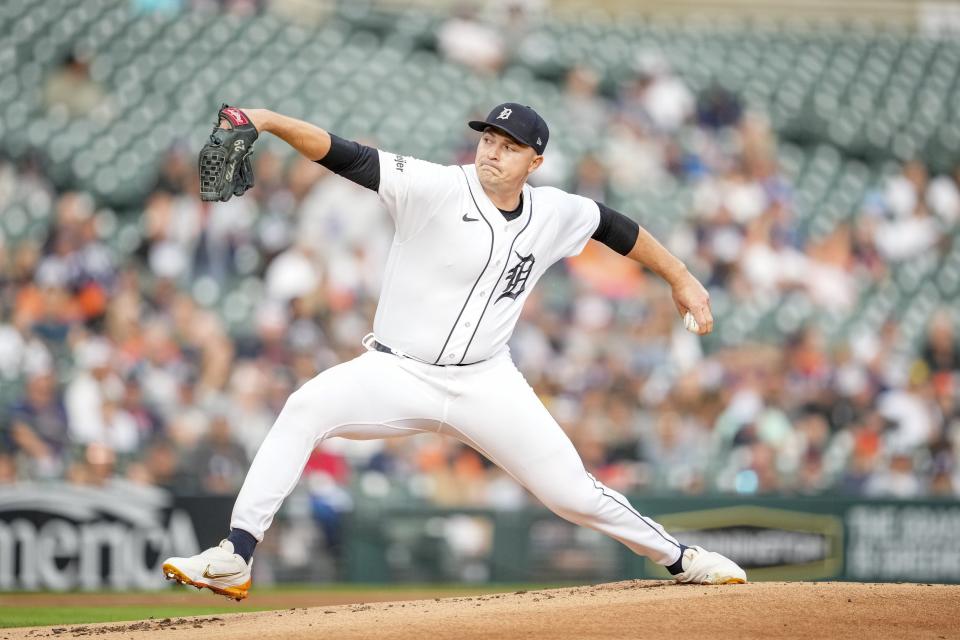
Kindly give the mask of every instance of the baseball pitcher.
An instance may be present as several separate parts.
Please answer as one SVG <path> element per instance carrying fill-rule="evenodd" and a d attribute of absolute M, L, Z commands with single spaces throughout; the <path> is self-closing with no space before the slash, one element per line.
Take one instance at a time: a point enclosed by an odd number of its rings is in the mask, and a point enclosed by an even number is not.
<path fill-rule="evenodd" d="M 443 166 L 347 141 L 309 123 L 262 109 L 220 108 L 218 124 L 199 158 L 203 199 L 226 200 L 254 184 L 249 155 L 257 135 L 268 131 L 308 158 L 380 195 L 396 228 L 372 330 L 363 342 L 365 354 L 320 373 L 291 395 L 257 453 L 234 506 L 229 535 L 219 545 L 190 558 L 168 558 L 162 566 L 164 577 L 240 600 L 249 594 L 253 553 L 286 496 L 294 489 L 312 450 L 327 438 L 374 439 L 430 432 L 454 436 L 491 460 L 562 518 L 602 532 L 667 568 L 678 582 L 720 584 L 747 582 L 745 572 L 727 557 L 696 547 L 687 547 L 588 472 L 572 444 L 513 363 L 507 344 L 531 289 L 552 263 L 579 254 L 591 238 L 651 269 L 669 283 L 677 310 L 688 328 L 702 335 L 711 332 L 713 323 L 707 291 L 685 266 L 637 223 L 601 203 L 551 187 L 530 187 L 526 178 L 540 167 L 549 137 L 548 125 L 532 108 L 511 102 L 496 106 L 485 120 L 468 123 L 480 133 L 474 165 Z"/>

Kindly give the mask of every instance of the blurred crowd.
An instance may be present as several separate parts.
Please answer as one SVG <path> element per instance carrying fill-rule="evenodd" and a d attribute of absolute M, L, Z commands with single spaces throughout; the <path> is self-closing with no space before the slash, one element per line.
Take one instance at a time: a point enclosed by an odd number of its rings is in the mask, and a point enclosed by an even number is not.
<path fill-rule="evenodd" d="M 361 353 L 360 339 L 370 328 L 393 228 L 376 195 L 302 158 L 288 157 L 268 146 L 256 153 L 256 187 L 244 197 L 217 204 L 199 202 L 193 149 L 175 143 L 164 157 L 155 187 L 138 210 L 116 213 L 81 190 L 58 189 L 45 174 L 42 154 L 0 163 L 0 212 L 26 216 L 22 234 L 0 237 L 0 481 L 61 479 L 84 484 L 124 482 L 162 486 L 183 493 L 235 494 L 252 457 L 289 394 L 316 373 Z M 919 350 L 905 357 L 894 317 L 856 342 L 829 343 L 814 322 L 770 344 L 748 342 L 704 352 L 700 342 L 682 329 L 666 286 L 602 246 L 591 246 L 579 257 L 553 268 L 529 300 L 511 344 L 515 360 L 599 479 L 622 492 L 838 494 L 903 497 L 960 495 L 960 344 L 948 309 L 933 314 Z M 663 238 L 716 295 L 739 303 L 801 291 L 816 305 L 853 314 L 861 290 L 889 278 L 891 265 L 925 253 L 947 251 L 960 211 L 959 175 L 929 176 L 923 162 L 913 161 L 868 193 L 856 218 L 819 237 L 806 237 L 797 222 L 793 190 L 777 164 L 776 140 L 766 119 L 720 89 L 697 96 L 661 60 L 651 59 L 611 93 L 601 91 L 596 71 L 577 66 L 562 79 L 567 112 L 580 130 L 554 132 L 610 141 L 578 158 L 553 157 L 535 178 L 601 200 L 668 179 L 693 187 L 693 210 Z M 352 497 L 405 496 L 438 504 L 515 508 L 528 503 L 526 493 L 477 453 L 449 438 L 419 437 L 358 443 L 331 440 L 311 457 L 302 483 L 320 520 L 350 507 Z M 474 139 L 465 128 L 463 143 L 447 162 L 471 162 Z"/>

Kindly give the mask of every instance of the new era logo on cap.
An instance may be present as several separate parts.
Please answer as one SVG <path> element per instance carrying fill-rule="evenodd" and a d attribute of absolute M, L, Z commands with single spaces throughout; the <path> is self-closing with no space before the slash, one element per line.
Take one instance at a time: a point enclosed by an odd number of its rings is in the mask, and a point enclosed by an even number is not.
<path fill-rule="evenodd" d="M 543 155 L 549 136 L 549 131 L 546 123 L 540 115 L 531 107 L 515 103 L 504 103 L 495 107 L 489 114 L 485 120 L 475 120 L 468 123 L 471 128 L 482 132 L 488 127 L 492 127 L 501 131 L 512 137 L 522 144 L 532 147 L 539 155 Z"/>

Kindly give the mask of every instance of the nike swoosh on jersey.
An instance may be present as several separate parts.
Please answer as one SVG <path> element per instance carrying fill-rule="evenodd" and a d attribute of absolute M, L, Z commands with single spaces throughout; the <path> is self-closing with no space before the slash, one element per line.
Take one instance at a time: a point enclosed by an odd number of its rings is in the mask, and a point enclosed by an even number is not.
<path fill-rule="evenodd" d="M 229 577 L 238 575 L 242 572 L 239 571 L 227 573 L 219 573 L 215 574 L 209 572 L 209 564 L 202 574 L 204 578 L 213 579 L 217 579 Z"/>
<path fill-rule="evenodd" d="M 477 221 L 480 219 L 478 218 L 471 218 L 468 216 L 470 215 L 465 213 L 462 218 L 463 221 L 468 222 L 473 221 Z"/>

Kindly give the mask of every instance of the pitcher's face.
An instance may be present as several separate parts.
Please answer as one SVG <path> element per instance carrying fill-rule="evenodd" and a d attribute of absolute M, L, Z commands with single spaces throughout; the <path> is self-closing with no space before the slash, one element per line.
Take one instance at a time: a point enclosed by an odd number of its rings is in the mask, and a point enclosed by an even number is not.
<path fill-rule="evenodd" d="M 475 163 L 479 180 L 484 187 L 494 190 L 501 190 L 506 187 L 519 187 L 533 171 L 539 167 L 543 159 L 532 147 L 523 144 L 492 127 L 488 127 L 481 135 L 477 149 Z"/>

